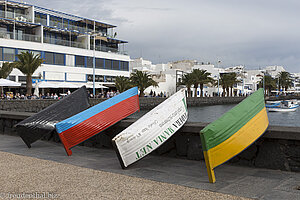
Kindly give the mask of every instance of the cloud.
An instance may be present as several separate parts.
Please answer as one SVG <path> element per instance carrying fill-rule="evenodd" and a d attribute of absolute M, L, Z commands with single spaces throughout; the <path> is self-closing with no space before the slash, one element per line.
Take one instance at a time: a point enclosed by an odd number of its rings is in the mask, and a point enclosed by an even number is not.
<path fill-rule="evenodd" d="M 48 1 L 44 0 L 36 1 L 30 0 L 28 2 L 82 16 L 96 19 L 111 24 L 117 25 L 118 38 L 128 41 L 127 48 L 132 58 L 142 56 L 156 63 L 172 61 L 183 59 L 196 59 L 200 62 L 204 61 L 213 63 L 222 59 L 222 66 L 243 64 L 248 68 L 257 68 L 269 65 L 283 65 L 288 71 L 299 72 L 300 54 L 299 48 L 300 40 L 299 12 L 300 2 L 295 0 L 266 0 L 262 1 L 258 0 L 247 1 L 233 0 L 216 0 L 212 1 L 204 0 L 175 1 L 169 0 L 130 0 L 126 1 L 116 0 L 107 1 L 101 0 L 94 1 L 90 0 L 67 0 L 63 3 L 59 0 Z"/>

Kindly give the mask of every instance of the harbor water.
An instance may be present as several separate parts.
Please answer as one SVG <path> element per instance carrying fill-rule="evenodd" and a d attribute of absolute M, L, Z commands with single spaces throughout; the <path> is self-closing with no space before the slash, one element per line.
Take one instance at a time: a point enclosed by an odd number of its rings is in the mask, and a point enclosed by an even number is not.
<path fill-rule="evenodd" d="M 217 119 L 221 116 L 226 112 L 235 106 L 234 104 L 229 104 L 231 105 L 214 105 L 210 106 L 188 107 L 189 115 L 188 121 L 191 122 L 206 122 L 208 123 L 213 121 Z M 300 127 L 300 108 L 299 108 L 294 112 L 268 112 L 269 122 L 270 120 L 270 125 L 279 126 L 281 126 Z M 130 118 L 139 118 L 149 111 L 143 110 L 142 110 L 138 113 L 133 114 L 135 115 L 130 116 Z"/>

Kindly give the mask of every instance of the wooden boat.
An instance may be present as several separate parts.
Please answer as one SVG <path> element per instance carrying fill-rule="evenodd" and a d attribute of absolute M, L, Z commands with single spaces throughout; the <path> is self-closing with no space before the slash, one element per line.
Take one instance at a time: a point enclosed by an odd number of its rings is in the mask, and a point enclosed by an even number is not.
<path fill-rule="evenodd" d="M 178 130 L 182 127 L 187 120 L 188 116 L 188 112 L 187 108 L 185 92 L 184 89 L 182 89 L 176 93 L 157 106 L 153 109 L 124 130 L 115 137 L 114 137 L 112 141 L 122 168 L 124 168 L 146 156 L 156 149 L 165 142 Z"/>

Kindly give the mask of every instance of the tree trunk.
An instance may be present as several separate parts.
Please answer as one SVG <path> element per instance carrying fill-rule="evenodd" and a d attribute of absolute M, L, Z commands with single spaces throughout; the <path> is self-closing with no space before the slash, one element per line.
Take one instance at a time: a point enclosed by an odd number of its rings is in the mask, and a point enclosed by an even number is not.
<path fill-rule="evenodd" d="M 140 88 L 140 92 L 139 97 L 144 97 L 144 90 L 141 90 Z"/>
<path fill-rule="evenodd" d="M 28 95 L 32 95 L 32 76 L 31 75 L 27 75 L 26 78 L 26 85 L 27 93 Z"/>
<path fill-rule="evenodd" d="M 228 86 L 226 89 L 226 96 L 229 97 L 230 95 L 230 88 Z"/>
<path fill-rule="evenodd" d="M 195 93 L 194 98 L 197 98 L 197 94 L 198 84 L 194 84 Z"/>
<path fill-rule="evenodd" d="M 223 88 L 222 97 L 225 97 L 226 88 L 224 86 Z"/>
<path fill-rule="evenodd" d="M 231 87 L 231 97 L 233 97 L 233 87 Z"/>
<path fill-rule="evenodd" d="M 203 97 L 203 84 L 200 84 L 200 97 Z"/>
<path fill-rule="evenodd" d="M 187 97 L 190 97 L 191 93 L 191 88 L 189 86 L 187 89 Z"/>

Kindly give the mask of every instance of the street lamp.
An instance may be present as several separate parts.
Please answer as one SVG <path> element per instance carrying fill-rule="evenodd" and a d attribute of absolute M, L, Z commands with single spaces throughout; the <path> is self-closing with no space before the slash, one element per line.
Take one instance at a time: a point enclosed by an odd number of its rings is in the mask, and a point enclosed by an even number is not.
<path fill-rule="evenodd" d="M 217 63 L 218 69 L 218 85 L 217 94 L 219 98 L 219 84 L 220 74 L 219 69 L 219 65 L 221 62 L 219 59 Z"/>
<path fill-rule="evenodd" d="M 96 33 L 95 28 L 95 20 L 94 23 L 94 29 L 93 34 L 90 35 L 93 36 L 93 96 L 95 99 L 95 66 L 96 68 L 95 64 L 96 66 L 95 50 L 96 46 L 95 47 L 96 40 L 96 36 L 102 36 L 102 33 Z M 100 52 L 101 50 L 101 39 L 100 41 Z"/>
<path fill-rule="evenodd" d="M 265 73 L 263 71 L 263 85 L 264 95 L 265 93 Z"/>

